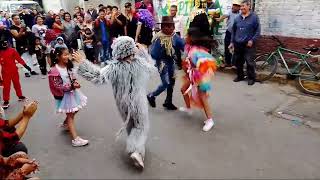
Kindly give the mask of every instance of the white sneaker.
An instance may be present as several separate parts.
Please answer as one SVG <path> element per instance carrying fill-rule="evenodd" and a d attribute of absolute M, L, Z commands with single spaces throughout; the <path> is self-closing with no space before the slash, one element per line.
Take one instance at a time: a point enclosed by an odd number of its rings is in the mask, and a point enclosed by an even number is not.
<path fill-rule="evenodd" d="M 79 147 L 87 145 L 89 142 L 88 140 L 85 140 L 81 138 L 79 136 L 73 140 L 72 141 L 72 146 L 77 147 Z"/>
<path fill-rule="evenodd" d="M 191 116 L 193 112 L 192 111 L 190 108 L 181 107 L 180 106 L 179 111 L 187 113 L 190 117 Z"/>
<path fill-rule="evenodd" d="M 215 124 L 215 122 L 211 119 L 209 119 L 205 121 L 205 125 L 203 127 L 203 131 L 207 132 L 211 130 L 211 129 Z"/>
<path fill-rule="evenodd" d="M 133 153 L 132 153 L 130 157 L 132 160 L 135 166 L 136 167 L 140 169 L 143 169 L 144 168 L 144 164 L 143 159 L 140 153 L 135 152 Z"/>

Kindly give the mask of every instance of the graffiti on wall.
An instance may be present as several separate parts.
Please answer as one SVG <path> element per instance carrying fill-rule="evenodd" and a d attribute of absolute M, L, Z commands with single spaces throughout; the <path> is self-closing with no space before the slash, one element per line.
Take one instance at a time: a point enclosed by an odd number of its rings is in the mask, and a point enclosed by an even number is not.
<path fill-rule="evenodd" d="M 160 17 L 169 15 L 171 5 L 177 5 L 178 9 L 178 15 L 183 17 L 183 22 L 186 29 L 187 29 L 190 19 L 190 17 L 196 9 L 194 0 L 160 0 L 158 1 L 154 1 L 155 9 L 157 9 L 157 15 Z M 231 9 L 231 6 L 232 0 L 218 0 L 214 1 L 216 8 L 220 10 L 220 15 L 225 14 Z M 214 34 L 219 34 L 220 30 L 226 25 L 223 23 L 217 23 L 214 29 L 213 28 Z"/>
<path fill-rule="evenodd" d="M 169 15 L 169 12 L 171 5 L 177 5 L 178 9 L 178 15 L 183 16 L 189 16 L 192 10 L 194 5 L 194 1 L 192 0 L 163 0 L 159 2 L 158 7 L 158 15 L 161 16 L 165 16 Z"/>

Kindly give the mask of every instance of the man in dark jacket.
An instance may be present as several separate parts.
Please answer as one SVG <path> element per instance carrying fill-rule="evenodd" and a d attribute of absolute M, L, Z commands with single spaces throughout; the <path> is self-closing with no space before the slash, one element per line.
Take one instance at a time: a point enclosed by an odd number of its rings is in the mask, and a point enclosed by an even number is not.
<path fill-rule="evenodd" d="M 95 21 L 99 15 L 98 14 L 97 10 L 92 7 L 94 6 L 90 5 L 89 5 L 87 13 L 88 14 L 90 15 L 92 20 Z"/>
<path fill-rule="evenodd" d="M 235 62 L 237 69 L 237 77 L 233 82 L 238 82 L 244 80 L 244 72 L 243 68 L 245 61 L 247 65 L 247 69 L 248 85 L 254 85 L 256 76 L 255 71 L 255 67 L 256 65 L 254 60 L 256 53 L 256 43 L 260 35 L 261 29 L 259 20 L 258 16 L 254 13 L 250 11 L 250 0 L 244 0 L 241 4 L 241 14 L 235 18 L 233 27 L 232 31 L 231 42 L 229 48 L 234 48 Z"/>
<path fill-rule="evenodd" d="M 23 8 L 22 14 L 21 12 L 19 15 L 21 20 L 22 19 L 24 22 L 25 26 L 31 29 L 32 29 L 32 27 L 34 24 L 34 18 L 32 14 L 31 15 L 31 10 L 26 8 Z"/>

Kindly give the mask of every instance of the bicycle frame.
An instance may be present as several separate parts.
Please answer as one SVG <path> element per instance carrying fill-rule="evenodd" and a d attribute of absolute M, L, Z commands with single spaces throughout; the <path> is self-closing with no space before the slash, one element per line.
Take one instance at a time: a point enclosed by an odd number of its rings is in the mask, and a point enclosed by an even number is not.
<path fill-rule="evenodd" d="M 311 55 L 307 54 L 300 53 L 292 50 L 281 47 L 278 47 L 276 50 L 269 55 L 268 59 L 272 57 L 273 56 L 279 56 L 281 60 L 285 66 L 285 67 L 290 75 L 297 76 L 301 75 L 300 74 L 301 67 L 302 65 L 306 65 L 310 70 L 313 74 L 313 75 L 317 75 L 316 74 L 312 69 L 310 65 L 306 60 L 307 59 L 311 57 Z M 296 55 L 300 60 L 294 67 L 290 69 L 288 65 L 288 64 L 284 58 L 283 53 L 285 53 L 285 52 L 289 53 L 293 55 Z"/>

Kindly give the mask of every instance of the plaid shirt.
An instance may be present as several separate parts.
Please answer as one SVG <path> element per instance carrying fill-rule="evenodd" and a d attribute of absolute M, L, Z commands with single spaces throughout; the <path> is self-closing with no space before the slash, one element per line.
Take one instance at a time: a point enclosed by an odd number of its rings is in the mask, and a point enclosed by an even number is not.
<path fill-rule="evenodd" d="M 2 153 L 3 149 L 7 146 L 17 143 L 19 140 L 19 136 L 16 134 L 15 129 L 14 127 L 9 127 L 8 121 L 4 120 L 0 118 L 0 154 Z"/>

